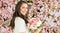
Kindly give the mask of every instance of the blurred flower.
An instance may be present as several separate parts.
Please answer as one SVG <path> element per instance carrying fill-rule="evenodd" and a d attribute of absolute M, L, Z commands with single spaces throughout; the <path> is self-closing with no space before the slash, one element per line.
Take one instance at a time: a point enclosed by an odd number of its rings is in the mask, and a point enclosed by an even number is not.
<path fill-rule="evenodd" d="M 34 18 L 30 19 L 28 24 L 28 28 L 34 31 L 35 30 L 39 28 L 42 24 L 42 21 L 38 18 Z"/>

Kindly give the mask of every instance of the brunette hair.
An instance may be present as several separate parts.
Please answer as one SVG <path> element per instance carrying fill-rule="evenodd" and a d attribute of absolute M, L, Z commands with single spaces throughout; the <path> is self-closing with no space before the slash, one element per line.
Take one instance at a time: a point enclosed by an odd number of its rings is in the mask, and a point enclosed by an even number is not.
<path fill-rule="evenodd" d="M 28 2 L 23 1 L 19 1 L 16 5 L 14 14 L 13 15 L 10 25 L 12 29 L 14 29 L 15 23 L 16 22 L 14 22 L 16 17 L 20 17 L 24 20 L 26 24 L 28 23 L 27 19 L 27 15 L 25 16 L 21 14 L 20 9 L 21 5 L 24 3 L 28 4 L 26 3 Z"/>

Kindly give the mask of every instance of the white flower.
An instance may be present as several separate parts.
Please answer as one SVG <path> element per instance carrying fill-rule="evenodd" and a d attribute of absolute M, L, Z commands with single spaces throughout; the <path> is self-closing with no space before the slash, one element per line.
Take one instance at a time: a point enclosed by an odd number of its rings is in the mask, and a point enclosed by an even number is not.
<path fill-rule="evenodd" d="M 37 26 L 39 26 L 43 23 L 42 22 L 40 19 L 37 23 Z"/>

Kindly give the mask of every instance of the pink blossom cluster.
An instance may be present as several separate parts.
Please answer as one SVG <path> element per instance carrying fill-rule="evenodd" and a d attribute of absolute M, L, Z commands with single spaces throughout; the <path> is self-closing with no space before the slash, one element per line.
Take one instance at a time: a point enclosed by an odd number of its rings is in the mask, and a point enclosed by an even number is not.
<path fill-rule="evenodd" d="M 36 25 L 40 25 L 38 23 L 41 23 L 39 22 L 39 19 L 40 21 L 43 21 L 41 22 L 42 23 L 43 22 L 43 24 L 42 24 L 42 33 L 48 33 L 49 32 L 49 33 L 54 33 L 54 31 L 56 31 L 58 33 L 60 32 L 60 0 L 33 0 L 33 2 L 30 9 L 29 9 L 29 14 L 28 14 L 29 22 L 28 25 L 30 28 L 29 29 L 31 28 L 34 29 L 36 27 Z M 5 33 L 8 31 L 8 33 L 10 33 L 10 28 L 9 27 L 4 27 L 2 26 L 3 23 L 2 22 L 9 22 L 12 17 L 12 16 L 15 10 L 15 5 L 16 5 L 17 1 L 15 2 L 15 0 L 0 0 L 0 26 L 1 27 L 0 30 L 1 32 L 4 32 L 5 31 Z M 35 26 L 35 27 L 31 27 L 31 26 Z M 6 23 L 4 23 L 5 25 Z M 37 17 L 39 17 L 37 18 Z M 3 30 L 5 30 L 3 31 Z M 53 31 L 53 30 L 55 30 Z M 37 23 L 38 22 L 38 23 Z M 12 31 L 12 30 L 11 30 Z"/>
<path fill-rule="evenodd" d="M 0 0 L 0 17 L 2 17 L 5 23 L 6 20 L 6 23 L 10 21 L 15 10 L 15 6 L 16 4 L 15 0 Z M 8 20 L 8 21 L 7 22 L 7 20 Z"/>
<path fill-rule="evenodd" d="M 4 20 L 2 19 L 4 18 L 0 17 L 0 33 L 12 33 L 12 31 L 10 27 L 6 26 L 3 25 Z"/>
<path fill-rule="evenodd" d="M 0 0 L 0 33 L 12 33 L 12 30 L 9 27 L 6 27 L 6 26 L 8 26 L 12 17 L 12 16 L 15 10 L 15 5 L 16 3 L 15 0 Z M 5 26 L 5 27 L 4 27 Z"/>
<path fill-rule="evenodd" d="M 59 27 L 60 27 L 60 6 L 59 5 L 60 5 L 60 0 L 35 0 L 33 1 L 31 8 L 29 11 L 30 14 L 29 14 L 30 18 L 29 19 L 32 19 L 33 17 L 38 17 L 41 18 L 43 22 L 43 24 L 41 25 L 48 26 L 49 30 L 51 28 L 55 29 L 55 27 L 58 27 L 58 28 L 56 28 L 57 30 L 60 31 L 59 29 L 60 29 Z M 43 30 L 43 31 L 46 31 L 45 33 L 49 33 L 46 30 Z M 34 21 L 31 24 L 34 23 Z M 31 12 L 30 11 L 31 11 Z M 47 27 L 46 27 L 47 28 Z M 51 31 L 51 30 L 50 30 Z M 52 32 L 53 32 L 53 31 Z M 51 33 L 51 32 L 50 33 Z"/>

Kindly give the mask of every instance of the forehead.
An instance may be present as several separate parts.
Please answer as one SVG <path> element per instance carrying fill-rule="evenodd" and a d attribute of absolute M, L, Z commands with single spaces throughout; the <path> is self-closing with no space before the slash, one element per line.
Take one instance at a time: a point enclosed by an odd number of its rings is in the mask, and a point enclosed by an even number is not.
<path fill-rule="evenodd" d="M 23 3 L 21 7 L 27 7 L 29 6 L 25 3 Z"/>

